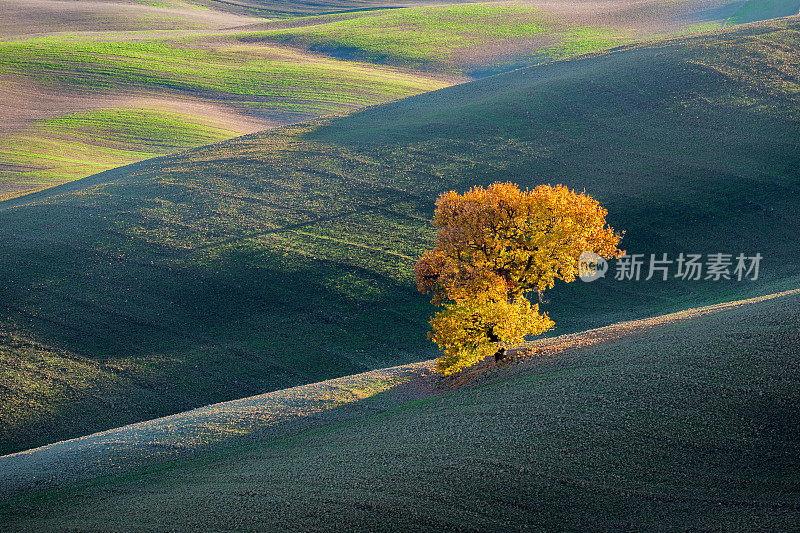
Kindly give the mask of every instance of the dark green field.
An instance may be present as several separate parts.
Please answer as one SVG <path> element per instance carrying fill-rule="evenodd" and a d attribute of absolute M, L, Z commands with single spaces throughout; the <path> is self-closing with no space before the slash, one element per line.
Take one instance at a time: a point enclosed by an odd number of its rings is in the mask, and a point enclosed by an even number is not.
<path fill-rule="evenodd" d="M 366 414 L 353 420 L 196 458 L 36 493 L 6 502 L 0 510 L 11 531 L 195 531 L 437 531 L 608 530 L 796 531 L 800 526 L 800 372 L 796 363 L 800 347 L 800 297 L 796 294 L 660 325 L 595 346 L 580 347 L 509 368 L 501 380 L 488 375 L 480 385 L 405 404 L 386 412 L 371 415 L 370 405 L 380 406 L 380 395 L 364 401 Z"/>
<path fill-rule="evenodd" d="M 796 0 L 748 0 L 726 21 L 726 25 L 731 25 L 742 24 L 774 18 L 797 15 L 800 10 L 800 1 Z"/>
<path fill-rule="evenodd" d="M 66 194 L 53 192 L 0 205 L 0 296 L 6 345 L 2 351 L 0 451 L 8 452 L 222 400 L 436 356 L 425 335 L 432 308 L 413 288 L 412 266 L 434 237 L 429 222 L 436 196 L 443 191 L 508 179 L 525 186 L 559 182 L 588 192 L 609 209 L 611 224 L 627 233 L 622 246 L 632 253 L 761 253 L 764 257 L 759 281 L 621 283 L 611 279 L 554 288 L 545 306 L 563 333 L 683 308 L 796 287 L 800 278 L 800 245 L 792 222 L 800 209 L 800 94 L 799 19 L 791 18 L 708 35 L 680 39 L 522 70 L 371 108 L 357 114 L 260 133 L 144 163 L 92 180 L 86 189 Z"/>

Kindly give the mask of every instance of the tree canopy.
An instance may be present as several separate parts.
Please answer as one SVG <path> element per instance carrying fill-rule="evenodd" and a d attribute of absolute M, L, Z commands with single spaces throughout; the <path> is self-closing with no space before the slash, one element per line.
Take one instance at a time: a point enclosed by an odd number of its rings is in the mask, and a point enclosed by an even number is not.
<path fill-rule="evenodd" d="M 526 336 L 540 334 L 553 327 L 554 323 L 524 296 L 531 291 L 542 292 L 553 287 L 556 279 L 569 283 L 575 280 L 578 274 L 580 254 L 592 252 L 605 258 L 617 257 L 622 253 L 617 247 L 622 236 L 606 224 L 607 211 L 595 200 L 584 193 L 577 193 L 563 186 L 544 185 L 523 192 L 514 183 L 495 183 L 486 188 L 474 187 L 462 195 L 452 191 L 439 196 L 433 222 L 438 229 L 435 247 L 422 255 L 416 265 L 415 270 L 419 291 L 433 295 L 432 303 L 443 308 L 431 319 L 432 331 L 429 336 L 443 352 L 437 363 L 438 370 L 447 375 L 465 368 L 494 353 L 502 354 L 506 348 L 524 341 Z"/>

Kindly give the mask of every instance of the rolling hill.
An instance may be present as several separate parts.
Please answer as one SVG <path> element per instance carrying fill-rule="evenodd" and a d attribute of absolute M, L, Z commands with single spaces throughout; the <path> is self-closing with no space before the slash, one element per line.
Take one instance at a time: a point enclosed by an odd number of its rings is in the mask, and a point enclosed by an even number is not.
<path fill-rule="evenodd" d="M 250 442 L 196 456 L 175 445 L 175 435 L 191 449 L 201 436 L 269 426 L 272 414 L 303 418 L 294 411 L 316 393 L 321 407 L 329 402 L 325 386 L 299 389 L 266 396 L 200 410 L 165 420 L 68 443 L 0 459 L 8 475 L 16 461 L 27 466 L 19 478 L 39 485 L 2 502 L 0 514 L 9 531 L 116 530 L 420 531 L 686 529 L 793 531 L 800 527 L 800 408 L 800 376 L 796 362 L 800 347 L 800 298 L 797 292 L 628 324 L 537 344 L 537 351 L 500 368 L 467 387 L 420 397 L 405 404 L 377 390 L 355 403 L 361 410 L 344 410 L 311 430 L 300 426 L 279 434 L 262 433 Z M 61 472 L 80 471 L 88 460 L 90 477 L 114 471 L 133 455 L 171 454 L 171 459 L 103 477 L 69 483 Z M 345 392 L 370 376 L 341 379 L 337 392 Z M 42 478 L 52 478 L 62 485 L 48 488 Z M 411 380 L 423 377 L 409 368 Z M 386 370 L 387 378 L 404 372 Z"/>
<path fill-rule="evenodd" d="M 5 0 L 0 15 L 0 35 L 4 38 L 56 33 L 98 31 L 131 32 L 159 29 L 166 30 L 201 30 L 218 29 L 263 21 L 263 13 L 234 5 L 229 2 L 217 2 L 213 0 L 188 1 L 184 0 Z"/>
<path fill-rule="evenodd" d="M 533 4 L 481 3 L 413 6 L 401 9 L 379 9 L 398 5 L 325 2 L 299 4 L 201 1 L 8 0 L 0 14 L 0 197 L 58 184 L 132 162 L 315 117 L 344 112 L 447 86 L 478 76 L 567 57 L 630 42 L 721 26 L 741 4 L 722 0 L 690 0 L 676 4 L 652 0 L 634 5 L 618 0 L 608 5 L 576 3 L 569 0 Z"/>
<path fill-rule="evenodd" d="M 721 26 L 738 5 L 721 2 L 692 1 L 679 4 L 651 0 L 638 3 L 616 1 L 605 4 L 566 1 L 556 2 L 531 1 L 521 3 L 495 2 L 461 3 L 321 16 L 249 26 L 236 37 L 245 42 L 270 42 L 325 53 L 333 56 L 437 72 L 450 72 L 477 77 L 605 49 L 627 43 L 652 39 L 678 33 L 690 33 Z"/>
<path fill-rule="evenodd" d="M 60 189 L 0 204 L 0 300 L 3 304 L 0 450 L 8 452 L 242 396 L 433 357 L 436 353 L 425 337 L 431 306 L 412 287 L 414 259 L 432 242 L 431 213 L 439 192 L 512 179 L 524 186 L 559 182 L 588 192 L 610 209 L 609 222 L 627 232 L 623 245 L 631 253 L 763 254 L 759 280 L 621 282 L 610 279 L 555 287 L 546 305 L 561 334 L 699 305 L 798 287 L 800 247 L 792 222 L 798 210 L 800 122 L 798 17 L 699 36 L 680 38 L 517 71 L 378 106 L 345 117 L 320 120 L 251 135 L 138 164 Z"/>
<path fill-rule="evenodd" d="M 0 131 L 0 193 L 58 184 L 124 164 L 260 130 L 301 119 L 348 110 L 450 85 L 443 79 L 274 47 L 255 45 L 231 45 L 194 39 L 191 43 L 169 38 L 90 33 L 37 37 L 0 42 L 0 63 L 6 120 Z"/>

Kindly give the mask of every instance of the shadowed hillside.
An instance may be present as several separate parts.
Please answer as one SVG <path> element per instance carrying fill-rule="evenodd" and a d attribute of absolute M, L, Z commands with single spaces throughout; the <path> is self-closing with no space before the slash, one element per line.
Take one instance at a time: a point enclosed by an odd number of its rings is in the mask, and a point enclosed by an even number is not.
<path fill-rule="evenodd" d="M 578 334 L 576 347 L 542 351 L 498 370 L 475 386 L 395 406 L 381 394 L 364 400 L 360 414 L 284 437 L 264 437 L 251 444 L 64 487 L 40 491 L 4 502 L 0 509 L 4 521 L 12 531 L 53 530 L 106 531 L 110 529 L 187 530 L 353 531 L 680 530 L 745 530 L 796 531 L 800 525 L 800 372 L 796 363 L 800 347 L 800 300 L 796 293 L 704 315 L 638 325 L 631 333 L 606 327 L 611 338 L 593 346 Z M 185 414 L 215 420 L 213 410 Z M 69 470 L 77 465 L 55 465 L 54 470 Z M 197 419 L 200 435 L 208 432 Z M 246 421 L 263 412 L 243 416 Z"/>
<path fill-rule="evenodd" d="M 560 182 L 588 192 L 609 208 L 612 225 L 627 232 L 623 245 L 630 253 L 761 253 L 764 257 L 759 281 L 646 281 L 623 283 L 610 279 L 552 289 L 546 306 L 560 333 L 798 285 L 800 251 L 792 222 L 798 210 L 800 122 L 798 22 L 797 17 L 707 36 L 687 38 L 523 70 L 373 108 L 352 116 L 253 135 L 139 165 L 108 183 L 0 211 L 0 286 L 5 335 L 33 348 L 11 348 L 4 353 L 2 411 L 23 413 L 3 420 L 3 447 L 9 451 L 212 402 L 434 356 L 425 334 L 431 306 L 413 290 L 412 271 L 415 258 L 431 243 L 430 215 L 439 192 L 509 179 L 526 186 Z M 76 379 L 86 369 L 96 377 Z"/>

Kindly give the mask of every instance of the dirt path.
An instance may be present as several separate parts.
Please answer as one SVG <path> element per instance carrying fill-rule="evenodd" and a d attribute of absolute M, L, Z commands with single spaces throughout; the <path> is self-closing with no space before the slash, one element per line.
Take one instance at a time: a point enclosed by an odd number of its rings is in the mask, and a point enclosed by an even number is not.
<path fill-rule="evenodd" d="M 434 360 L 373 371 L 203 407 L 194 410 L 86 436 L 0 457 L 0 497 L 6 498 L 51 485 L 59 485 L 128 470 L 155 462 L 184 457 L 249 441 L 273 439 L 297 433 L 306 429 L 388 410 L 407 402 L 445 393 L 454 387 L 473 386 L 499 379 L 509 374 L 533 370 L 545 362 L 599 343 L 606 343 L 653 328 L 772 299 L 800 295 L 799 289 L 766 296 L 694 309 L 652 318 L 621 323 L 580 333 L 536 341 L 525 345 L 512 352 L 511 357 L 498 365 L 488 362 L 452 378 L 442 379 L 433 373 Z"/>

